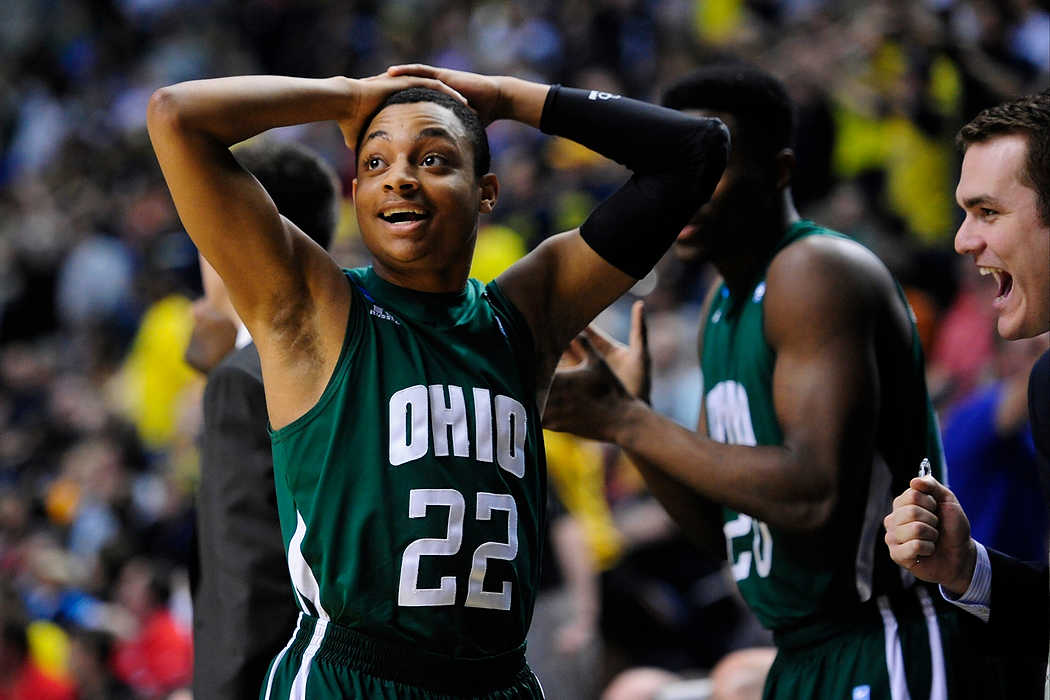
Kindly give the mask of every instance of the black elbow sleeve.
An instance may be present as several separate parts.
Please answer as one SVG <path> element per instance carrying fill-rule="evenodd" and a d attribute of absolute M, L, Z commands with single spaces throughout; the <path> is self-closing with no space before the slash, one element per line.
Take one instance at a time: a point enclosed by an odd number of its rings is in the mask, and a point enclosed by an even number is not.
<path fill-rule="evenodd" d="M 540 129 L 547 133 L 567 138 L 622 164 L 637 173 L 665 171 L 673 168 L 676 160 L 690 156 L 690 152 L 708 147 L 712 139 L 721 138 L 717 132 L 723 128 L 719 120 L 694 117 L 672 109 L 600 91 L 569 88 L 554 84 L 549 90 L 541 116 Z"/>
<path fill-rule="evenodd" d="M 675 148 L 653 155 L 661 157 L 663 169 L 637 171 L 627 183 L 594 210 L 580 228 L 581 235 L 591 248 L 609 263 L 634 278 L 643 278 L 660 259 L 698 209 L 709 200 L 725 168 L 729 154 L 729 132 L 720 120 L 687 117 L 695 123 L 687 138 L 681 139 Z"/>

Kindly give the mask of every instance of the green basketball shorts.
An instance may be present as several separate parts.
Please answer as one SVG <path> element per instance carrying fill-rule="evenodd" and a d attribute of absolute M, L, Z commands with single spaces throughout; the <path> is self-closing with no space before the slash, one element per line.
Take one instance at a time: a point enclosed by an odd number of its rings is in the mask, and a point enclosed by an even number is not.
<path fill-rule="evenodd" d="M 920 585 L 889 598 L 882 596 L 861 608 L 861 612 L 852 619 L 775 634 L 778 653 L 767 677 L 763 700 L 833 699 L 840 700 L 964 700 L 989 700 L 1002 697 L 999 674 L 988 659 L 976 655 L 963 618 L 967 613 L 947 603 Z"/>
<path fill-rule="evenodd" d="M 455 659 L 375 639 L 334 623 L 300 613 L 296 628 L 288 644 L 271 663 L 260 693 L 261 700 L 338 700 L 356 698 L 383 700 L 449 700 L 457 698 L 473 698 L 479 700 L 542 700 L 544 696 L 539 682 L 525 661 L 524 647 L 498 656 L 472 660 Z"/>

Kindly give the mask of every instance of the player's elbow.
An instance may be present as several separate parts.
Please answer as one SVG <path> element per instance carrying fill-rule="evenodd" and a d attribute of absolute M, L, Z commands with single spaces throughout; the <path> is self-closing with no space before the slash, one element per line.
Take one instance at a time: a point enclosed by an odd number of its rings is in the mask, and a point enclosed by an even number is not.
<path fill-rule="evenodd" d="M 703 153 L 712 166 L 720 172 L 726 167 L 731 149 L 731 140 L 730 131 L 723 121 L 713 117 L 704 119 L 705 123 L 697 137 L 701 144 Z"/>
<path fill-rule="evenodd" d="M 786 510 L 785 515 L 784 529 L 800 533 L 813 533 L 821 530 L 828 525 L 832 518 L 835 510 L 836 500 L 832 495 L 819 497 L 809 498 L 792 503 Z"/>
<path fill-rule="evenodd" d="M 730 133 L 724 122 L 716 118 L 699 118 L 690 136 L 688 147 L 685 149 L 687 170 L 697 176 L 696 185 L 704 201 L 710 198 L 727 165 L 731 147 Z"/>
<path fill-rule="evenodd" d="M 147 128 L 152 135 L 161 130 L 168 130 L 177 126 L 181 120 L 181 116 L 178 97 L 173 87 L 164 87 L 152 92 L 147 108 Z"/>

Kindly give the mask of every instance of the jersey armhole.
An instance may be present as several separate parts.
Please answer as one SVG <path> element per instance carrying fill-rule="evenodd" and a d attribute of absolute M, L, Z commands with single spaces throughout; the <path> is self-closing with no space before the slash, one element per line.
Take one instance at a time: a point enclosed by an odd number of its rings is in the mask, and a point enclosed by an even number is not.
<path fill-rule="evenodd" d="M 323 410 L 337 392 L 337 388 L 348 371 L 352 361 L 353 350 L 359 345 L 363 326 L 363 316 L 367 304 L 353 281 L 348 270 L 344 268 L 343 273 L 350 288 L 351 300 L 343 342 L 339 358 L 325 389 L 318 401 L 304 414 L 287 425 L 277 430 L 273 430 L 271 425 L 267 419 L 267 430 L 273 443 L 277 443 L 306 426 Z"/>
<path fill-rule="evenodd" d="M 526 355 L 522 360 L 527 360 L 527 367 L 536 367 L 536 359 L 535 341 L 530 327 L 523 314 L 504 293 L 496 280 L 491 280 L 484 288 L 484 292 L 490 301 L 498 323 L 504 331 L 512 334 L 514 338 L 508 337 L 513 348 L 524 347 Z M 531 380 L 531 384 L 535 384 L 534 371 Z M 506 324 L 509 328 L 503 328 Z"/>

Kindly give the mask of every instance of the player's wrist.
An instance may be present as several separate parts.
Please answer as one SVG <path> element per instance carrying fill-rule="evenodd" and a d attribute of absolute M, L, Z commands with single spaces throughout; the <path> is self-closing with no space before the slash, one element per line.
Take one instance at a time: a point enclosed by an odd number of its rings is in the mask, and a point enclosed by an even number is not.
<path fill-rule="evenodd" d="M 614 444 L 624 449 L 631 449 L 634 438 L 641 432 L 639 428 L 650 409 L 647 404 L 637 397 L 625 396 L 607 411 L 611 418 L 605 422 L 605 434 L 603 440 Z"/>
<path fill-rule="evenodd" d="M 360 109 L 367 86 L 361 79 L 339 76 L 335 76 L 328 79 L 330 85 L 335 92 L 341 96 L 339 114 L 336 121 L 346 121 L 365 116 L 358 113 Z"/>
<path fill-rule="evenodd" d="M 978 557 L 976 543 L 971 536 L 967 543 L 964 554 L 957 569 L 957 575 L 951 580 L 942 584 L 945 589 L 958 596 L 965 594 L 969 588 L 974 576 Z"/>
<path fill-rule="evenodd" d="M 527 124 L 538 128 L 550 85 L 532 82 L 509 76 L 495 76 L 498 88 L 498 96 L 492 117 L 493 121 L 497 119 L 509 119 Z"/>

